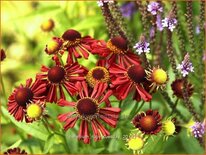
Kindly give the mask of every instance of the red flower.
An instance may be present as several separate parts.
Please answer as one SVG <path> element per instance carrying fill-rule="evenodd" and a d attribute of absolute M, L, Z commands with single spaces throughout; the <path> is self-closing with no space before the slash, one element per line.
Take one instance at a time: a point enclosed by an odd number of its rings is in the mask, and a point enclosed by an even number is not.
<path fill-rule="evenodd" d="M 38 80 L 37 78 L 33 84 L 32 85 L 32 80 L 31 78 L 26 81 L 26 85 L 24 87 L 22 84 L 12 92 L 12 93 L 9 97 L 8 106 L 8 110 L 10 114 L 14 116 L 14 118 L 18 121 L 22 121 L 25 116 L 25 118 L 26 122 L 30 122 L 29 121 L 26 116 L 26 112 L 25 111 L 27 104 L 31 103 L 36 102 L 39 100 L 44 100 L 45 98 L 45 96 L 43 96 L 43 92 L 44 94 L 46 90 L 46 84 L 42 83 L 42 81 Z"/>
<path fill-rule="evenodd" d="M 63 52 L 63 50 L 61 49 L 63 42 L 63 40 L 62 39 L 57 37 L 53 37 L 51 41 L 46 45 L 45 52 L 49 55 L 53 54 L 57 54 L 59 52 L 61 55 Z"/>
<path fill-rule="evenodd" d="M 182 79 L 176 79 L 176 80 L 172 82 L 171 86 L 173 91 L 173 95 L 177 96 L 179 98 L 183 98 L 183 92 L 184 80 Z M 191 97 L 193 93 L 194 88 L 193 90 L 193 85 L 191 83 L 187 83 L 186 90 L 187 88 L 188 96 Z"/>
<path fill-rule="evenodd" d="M 111 80 L 112 76 L 110 76 L 109 72 L 108 65 L 107 65 L 105 60 L 100 60 L 97 62 L 97 66 L 94 67 L 89 70 L 86 76 L 86 81 L 88 82 L 89 86 L 93 88 L 96 84 L 100 82 L 103 83 L 109 84 L 110 82 L 110 78 Z M 107 100 L 105 100 L 106 105 L 109 107 L 111 107 L 111 104 L 108 98 Z M 106 91 L 104 93 L 110 89 L 112 89 L 108 87 Z"/>
<path fill-rule="evenodd" d="M 2 49 L 1 48 L 0 55 L 0 61 L 3 61 L 6 57 L 5 51 Z"/>
<path fill-rule="evenodd" d="M 111 39 L 106 43 L 103 41 L 96 42 L 92 44 L 92 52 L 93 54 L 97 54 L 106 59 L 108 64 L 111 65 L 114 63 L 116 63 L 120 64 L 124 66 L 129 66 L 132 64 L 140 64 L 140 58 L 129 50 L 127 43 L 127 41 L 123 38 L 119 36 L 118 36 Z"/>
<path fill-rule="evenodd" d="M 57 61 L 59 60 L 54 60 L 56 61 L 56 65 L 50 68 L 45 66 L 42 66 L 41 71 L 44 73 L 41 73 L 37 74 L 37 78 L 41 79 L 47 86 L 47 88 L 48 92 L 46 97 L 46 101 L 51 102 L 57 102 L 57 101 L 60 97 L 61 98 L 65 99 L 63 88 L 71 95 L 74 95 L 77 91 L 75 84 L 77 81 L 81 81 L 85 79 L 85 68 L 84 68 L 77 63 L 69 64 L 65 64 L 67 65 L 63 66 Z M 59 97 L 58 99 L 57 93 L 59 89 Z"/>
<path fill-rule="evenodd" d="M 19 149 L 21 148 L 12 148 L 14 149 L 9 149 L 5 152 L 3 153 L 7 155 L 13 154 L 18 155 L 22 154 L 26 155 L 28 153 L 24 150 Z"/>
<path fill-rule="evenodd" d="M 82 37 L 80 33 L 78 31 L 71 29 L 68 30 L 63 33 L 62 38 L 64 41 L 64 47 L 68 52 L 67 63 L 72 63 L 74 58 L 81 58 L 82 56 L 87 59 L 91 50 L 90 45 L 95 42 L 97 41 L 95 40 L 89 36 Z"/>
<path fill-rule="evenodd" d="M 119 65 L 113 64 L 110 68 L 109 70 L 111 75 L 112 73 L 116 78 L 111 80 L 112 85 L 111 87 L 115 88 L 115 96 L 120 100 L 122 100 L 126 98 L 129 93 L 130 92 L 134 90 L 135 90 L 135 93 L 133 97 L 135 100 L 139 101 L 142 99 L 145 101 L 149 101 L 153 98 L 152 97 L 143 87 L 141 83 L 144 81 L 146 76 L 145 71 L 141 65 L 131 65 L 126 69 Z"/>
<path fill-rule="evenodd" d="M 162 123 L 161 122 L 162 118 L 159 113 L 158 111 L 148 110 L 147 110 L 145 114 L 144 112 L 139 114 L 135 116 L 132 122 L 136 128 L 137 128 L 141 131 L 146 134 L 156 134 L 161 131 L 162 127 Z"/>
<path fill-rule="evenodd" d="M 101 140 L 101 135 L 105 136 L 109 136 L 110 134 L 108 130 L 103 126 L 99 120 L 101 120 L 106 123 L 110 126 L 112 127 L 116 127 L 116 126 L 120 111 L 121 111 L 120 108 L 104 107 L 100 106 L 112 93 L 112 91 L 108 91 L 104 96 L 103 93 L 107 88 L 107 84 L 105 83 L 97 83 L 91 93 L 88 92 L 88 87 L 85 81 L 81 83 L 79 81 L 76 85 L 77 89 L 78 87 L 79 96 L 79 100 L 76 102 L 71 102 L 61 99 L 57 102 L 61 106 L 67 106 L 72 107 L 76 110 L 75 111 L 66 113 L 64 114 L 60 114 L 58 117 L 59 121 L 64 122 L 65 122 L 64 126 L 64 130 L 68 130 L 69 128 L 73 128 L 79 118 L 81 121 L 81 123 L 78 136 L 78 139 L 84 141 L 84 143 L 90 143 L 89 125 L 91 125 L 94 135 L 94 140 L 96 141 Z"/>

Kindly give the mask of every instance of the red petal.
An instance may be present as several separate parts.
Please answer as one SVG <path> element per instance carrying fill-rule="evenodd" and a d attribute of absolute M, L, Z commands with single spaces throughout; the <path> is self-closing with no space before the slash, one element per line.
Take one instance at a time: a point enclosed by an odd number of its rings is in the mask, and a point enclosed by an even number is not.
<path fill-rule="evenodd" d="M 56 103 L 60 106 L 69 106 L 74 107 L 76 104 L 76 102 L 70 102 L 63 99 L 61 99 Z"/>
<path fill-rule="evenodd" d="M 142 86 L 136 85 L 136 89 L 143 100 L 147 102 L 151 100 L 152 98 L 152 96 L 141 87 Z"/>

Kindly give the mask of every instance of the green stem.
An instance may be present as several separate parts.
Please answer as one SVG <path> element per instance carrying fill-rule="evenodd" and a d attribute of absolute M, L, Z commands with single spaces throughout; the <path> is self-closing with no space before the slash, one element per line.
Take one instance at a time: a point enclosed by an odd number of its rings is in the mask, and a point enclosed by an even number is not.
<path fill-rule="evenodd" d="M 122 99 L 119 103 L 119 108 L 121 108 L 123 100 Z"/>
<path fill-rule="evenodd" d="M 143 106 L 145 102 L 146 101 L 143 101 L 140 106 L 137 110 L 136 113 L 138 113 L 141 109 Z"/>
<path fill-rule="evenodd" d="M 62 59 L 59 53 L 58 55 L 57 55 L 59 59 L 62 66 L 64 66 L 63 60 Z"/>
<path fill-rule="evenodd" d="M 42 120 L 43 124 L 48 132 L 51 134 L 51 132 L 49 128 L 48 127 L 49 125 L 47 121 L 43 118 Z"/>
<path fill-rule="evenodd" d="M 152 109 L 152 101 L 150 101 L 149 104 L 149 108 Z"/>
<path fill-rule="evenodd" d="M 176 110 L 176 109 L 179 99 L 177 98 L 175 102 L 174 106 L 170 115 L 172 115 Z"/>
<path fill-rule="evenodd" d="M 2 75 L 1 73 L 0 80 L 2 89 L 3 95 L 5 99 L 5 103 L 7 103 L 7 98 L 6 94 L 3 80 Z"/>

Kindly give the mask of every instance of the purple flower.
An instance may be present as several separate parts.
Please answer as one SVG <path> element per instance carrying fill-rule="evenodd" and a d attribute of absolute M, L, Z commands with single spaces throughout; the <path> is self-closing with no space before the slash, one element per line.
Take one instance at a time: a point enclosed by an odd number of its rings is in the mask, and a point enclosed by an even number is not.
<path fill-rule="evenodd" d="M 150 52 L 149 44 L 150 45 L 148 42 L 147 43 L 144 36 L 141 36 L 140 39 L 141 40 L 137 43 L 136 43 L 134 47 L 133 47 L 139 55 L 144 52 L 146 53 Z"/>
<path fill-rule="evenodd" d="M 114 1 L 112 0 L 98 0 L 97 3 L 99 7 L 102 7 L 104 3 L 114 3 Z"/>
<path fill-rule="evenodd" d="M 203 61 L 206 61 L 206 51 L 203 55 L 203 59 L 202 57 Z"/>
<path fill-rule="evenodd" d="M 123 16 L 130 19 L 135 12 L 136 11 L 136 7 L 134 2 L 126 2 L 128 3 L 124 3 L 121 7 L 121 9 L 120 7 Z"/>
<path fill-rule="evenodd" d="M 160 14 L 157 14 L 156 21 L 157 29 L 160 31 L 164 30 L 163 29 L 162 23 L 162 19 Z"/>
<path fill-rule="evenodd" d="M 195 32 L 197 35 L 200 34 L 200 27 L 197 25 L 195 29 Z"/>
<path fill-rule="evenodd" d="M 192 126 L 191 127 L 192 132 L 195 138 L 199 138 L 203 136 L 205 132 L 205 124 L 200 122 L 194 122 L 196 123 Z"/>
<path fill-rule="evenodd" d="M 173 30 L 176 26 L 177 25 L 177 21 L 172 15 L 171 13 L 169 16 L 162 20 L 162 26 L 168 28 L 170 31 L 174 31 Z"/>
<path fill-rule="evenodd" d="M 147 7 L 147 9 L 150 13 L 151 12 L 152 15 L 155 15 L 159 12 L 163 12 L 163 9 L 161 5 L 159 4 L 161 3 L 155 2 L 150 2 Z"/>
<path fill-rule="evenodd" d="M 150 29 L 150 38 L 153 38 L 155 35 L 155 28 L 152 26 Z"/>
<path fill-rule="evenodd" d="M 193 67 L 191 62 L 190 61 L 190 57 L 188 53 L 187 53 L 184 58 L 184 59 L 181 64 L 178 65 L 177 68 L 178 69 L 182 70 L 181 71 L 181 73 L 183 76 L 184 77 L 190 73 L 188 72 L 194 72 L 194 67 Z"/>

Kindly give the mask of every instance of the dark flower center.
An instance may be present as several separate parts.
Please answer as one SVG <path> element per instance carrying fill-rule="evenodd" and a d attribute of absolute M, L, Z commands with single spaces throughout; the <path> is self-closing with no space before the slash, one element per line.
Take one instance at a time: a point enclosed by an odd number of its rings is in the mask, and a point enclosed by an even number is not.
<path fill-rule="evenodd" d="M 68 29 L 70 30 L 65 31 L 63 35 L 62 34 L 62 38 L 65 40 L 74 41 L 77 39 L 81 38 L 81 34 L 77 31 L 72 29 Z"/>
<path fill-rule="evenodd" d="M 93 70 L 92 74 L 93 78 L 96 78 L 94 79 L 99 80 L 104 79 L 104 75 L 105 75 L 103 70 L 99 68 L 98 68 L 94 70 Z"/>
<path fill-rule="evenodd" d="M 183 86 L 184 82 L 182 79 L 178 79 L 176 80 L 171 84 L 172 88 L 172 89 L 174 93 L 177 97 L 183 98 L 183 90 L 184 84 Z M 188 96 L 190 97 L 193 93 L 192 83 L 191 85 L 191 83 L 187 83 L 187 84 L 186 88 L 188 92 Z"/>
<path fill-rule="evenodd" d="M 123 38 L 119 36 L 112 38 L 111 41 L 113 45 L 122 50 L 127 50 L 127 41 Z"/>
<path fill-rule="evenodd" d="M 56 66 L 52 67 L 48 72 L 48 78 L 51 82 L 55 83 L 59 83 L 63 80 L 65 75 L 65 71 L 62 67 Z"/>
<path fill-rule="evenodd" d="M 130 66 L 127 72 L 128 75 L 130 79 L 136 83 L 140 83 L 140 82 L 144 81 L 145 77 L 146 76 L 145 71 L 141 65 L 132 65 L 134 66 Z"/>
<path fill-rule="evenodd" d="M 156 119 L 152 116 L 145 116 L 141 118 L 139 122 L 140 122 L 140 126 L 142 129 L 143 130 L 147 132 L 150 132 L 156 129 L 157 123 Z"/>
<path fill-rule="evenodd" d="M 26 103 L 29 103 L 30 99 L 31 101 L 33 97 L 33 92 L 28 88 L 19 88 L 17 91 L 16 96 L 15 94 L 15 99 L 18 104 L 18 105 L 22 106 L 26 106 Z"/>
<path fill-rule="evenodd" d="M 97 106 L 94 100 L 90 98 L 82 98 L 84 99 L 80 99 L 77 103 L 77 109 L 79 114 L 83 116 L 94 115 L 97 111 Z"/>

